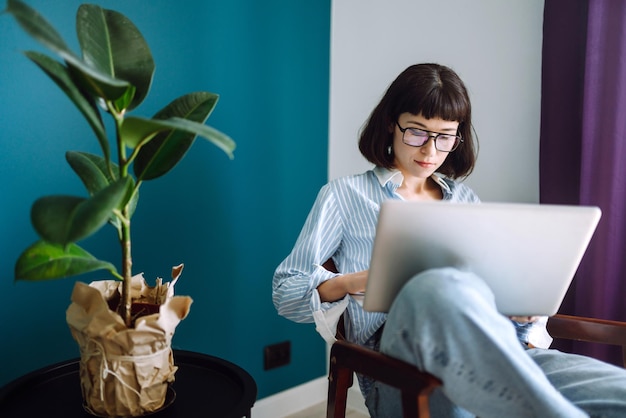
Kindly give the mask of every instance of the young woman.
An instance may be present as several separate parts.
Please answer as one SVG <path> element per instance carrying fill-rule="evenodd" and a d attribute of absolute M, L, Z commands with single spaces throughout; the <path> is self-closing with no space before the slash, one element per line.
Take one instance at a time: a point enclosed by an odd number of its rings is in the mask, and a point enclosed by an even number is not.
<path fill-rule="evenodd" d="M 527 317 L 506 318 L 497 312 L 491 291 L 478 276 L 450 268 L 429 270 L 414 277 L 401 291 L 388 314 L 367 312 L 363 310 L 356 295 L 365 290 L 380 203 L 388 199 L 463 202 L 480 202 L 475 193 L 458 180 L 470 175 L 476 160 L 476 144 L 472 132 L 470 99 L 463 82 L 452 69 L 436 64 L 411 65 L 396 78 L 370 116 L 362 132 L 359 143 L 360 152 L 376 167 L 364 173 L 331 181 L 321 189 L 291 253 L 277 268 L 273 282 L 273 301 L 280 315 L 297 322 L 315 322 L 318 332 L 328 341 L 332 341 L 340 315 L 345 312 L 346 339 L 409 362 L 441 379 L 444 384 L 430 399 L 432 417 L 545 417 L 626 416 L 626 370 L 588 358 L 545 349 L 551 342 L 545 331 L 545 320 Z M 359 375 L 359 383 L 372 417 L 401 417 L 399 392 Z M 333 259 L 339 273 L 326 270 L 322 264 Z"/>

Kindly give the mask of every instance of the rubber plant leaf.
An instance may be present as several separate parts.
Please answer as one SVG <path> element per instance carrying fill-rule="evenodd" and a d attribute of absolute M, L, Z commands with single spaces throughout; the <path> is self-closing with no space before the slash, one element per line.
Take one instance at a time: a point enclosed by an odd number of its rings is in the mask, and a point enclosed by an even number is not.
<path fill-rule="evenodd" d="M 66 154 L 66 160 L 82 181 L 91 196 L 113 183 L 117 178 L 117 165 L 111 162 L 111 172 L 104 159 L 100 156 L 88 153 L 75 151 L 68 151 Z"/>
<path fill-rule="evenodd" d="M 37 199 L 34 203 L 31 210 L 31 221 L 36 231 L 42 239 L 51 243 L 65 246 L 71 243 L 76 242 L 93 234 L 103 226 L 111 216 L 113 210 L 119 207 L 127 196 L 130 183 L 130 178 L 124 178 L 113 183 L 95 194 L 88 199 L 71 196 L 48 196 Z"/>
<path fill-rule="evenodd" d="M 6 12 L 12 14 L 20 26 L 32 37 L 48 48 L 56 52 L 65 52 L 70 53 L 68 48 L 65 42 L 60 35 L 48 21 L 35 10 L 23 2 L 16 0 L 8 0 L 7 5 Z"/>
<path fill-rule="evenodd" d="M 189 130 L 173 130 L 161 132 L 141 148 L 134 164 L 135 175 L 140 179 L 149 180 L 162 176 L 173 168 L 183 157 L 194 141 L 197 133 Z M 195 92 L 180 97 L 173 101 L 153 116 L 153 120 L 160 120 L 180 118 L 203 124 L 208 119 L 218 100 L 218 95 L 207 92 Z M 214 143 L 228 154 L 231 159 L 235 145 L 232 139 L 215 130 Z"/>
<path fill-rule="evenodd" d="M 39 281 L 63 278 L 82 274 L 102 269 L 110 271 L 113 276 L 121 278 L 114 265 L 108 262 L 100 261 L 80 247 L 75 244 L 71 244 L 64 248 L 63 246 L 49 243 L 42 241 L 38 241 L 25 250 L 18 259 L 15 266 L 15 280 Z"/>
<path fill-rule="evenodd" d="M 84 4 L 79 7 L 76 20 L 77 28 L 77 35 L 85 62 L 102 72 L 114 78 L 127 81 L 136 88 L 130 104 L 120 102 L 118 110 L 135 108 L 143 101 L 149 92 L 153 77 L 155 65 L 149 46 L 138 29 L 127 17 L 120 13 L 112 10 L 107 10 L 92 4 Z"/>
<path fill-rule="evenodd" d="M 109 171 L 106 161 L 100 156 L 84 152 L 68 151 L 66 154 L 66 159 L 74 171 L 81 179 L 88 192 L 92 196 L 107 187 L 112 183 L 117 180 L 117 172 L 118 168 L 116 164 L 111 164 L 112 171 Z M 129 217 L 131 217 L 136 208 L 139 196 L 138 190 L 133 191 L 133 187 L 128 190 L 132 195 L 125 198 L 118 209 L 122 210 L 124 205 L 129 204 Z M 118 234 L 121 234 L 121 220 L 116 216 L 112 216 L 108 221 L 118 229 Z M 132 179 L 129 180 L 134 183 Z"/>
<path fill-rule="evenodd" d="M 6 11 L 14 16 L 19 25 L 34 39 L 61 57 L 67 64 L 73 77 L 79 77 L 81 87 L 87 88 L 98 96 L 110 101 L 114 101 L 129 94 L 129 89 L 134 90 L 133 86 L 127 81 L 115 79 L 93 68 L 78 57 L 72 52 L 59 34 L 48 21 L 43 18 L 38 12 L 19 0 L 8 0 Z"/>
<path fill-rule="evenodd" d="M 211 127 L 203 124 L 176 117 L 165 120 L 150 119 L 128 116 L 123 122 L 120 130 L 123 141 L 126 146 L 133 148 L 144 145 L 159 132 L 177 130 L 193 136 L 200 136 L 208 140 L 220 148 L 231 157 L 234 147 L 234 143 L 230 137 Z"/>
<path fill-rule="evenodd" d="M 151 168 L 151 172 L 136 173 L 141 180 L 153 179 L 166 173 L 173 168 L 184 155 L 181 148 L 185 151 L 189 148 L 187 138 L 194 140 L 196 136 L 205 138 L 224 151 L 231 159 L 234 143 L 230 137 L 213 128 L 203 124 L 180 118 L 173 118 L 165 120 L 147 119 L 128 117 L 124 120 L 121 131 L 127 145 L 131 147 L 131 144 L 140 145 L 154 137 L 161 132 L 167 132 L 167 141 L 163 142 L 157 153 L 153 157 Z"/>
<path fill-rule="evenodd" d="M 195 140 L 195 135 L 174 131 L 166 131 L 158 135 L 141 149 L 135 162 L 134 169 L 137 178 L 148 180 L 162 176 L 173 168 L 184 156 Z M 174 100 L 154 115 L 152 119 L 168 119 L 174 117 L 179 117 L 202 123 L 207 120 L 217 103 L 219 96 L 209 92 L 194 92 L 182 96 Z"/>
<path fill-rule="evenodd" d="M 57 61 L 43 54 L 33 51 L 28 51 L 24 53 L 47 74 L 66 94 L 84 116 L 87 121 L 92 128 L 99 142 L 104 155 L 107 160 L 110 158 L 110 147 L 101 116 L 93 99 L 89 96 L 83 94 L 73 81 L 67 68 Z"/>

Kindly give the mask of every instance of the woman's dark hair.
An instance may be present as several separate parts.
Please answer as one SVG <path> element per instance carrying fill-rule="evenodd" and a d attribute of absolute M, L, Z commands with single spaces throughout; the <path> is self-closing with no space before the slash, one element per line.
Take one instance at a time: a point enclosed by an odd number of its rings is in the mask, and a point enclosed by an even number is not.
<path fill-rule="evenodd" d="M 393 153 L 388 153 L 388 147 L 392 145 L 394 127 L 400 115 L 407 112 L 416 115 L 420 114 L 427 119 L 436 118 L 459 122 L 459 133 L 464 142 L 448 156 L 437 172 L 454 179 L 468 176 L 473 170 L 477 153 L 471 118 L 471 105 L 465 85 L 456 73 L 448 67 L 436 64 L 417 64 L 407 68 L 392 82 L 382 99 L 372 112 L 361 133 L 359 141 L 359 149 L 363 156 L 373 164 L 387 168 L 393 168 L 394 160 Z"/>

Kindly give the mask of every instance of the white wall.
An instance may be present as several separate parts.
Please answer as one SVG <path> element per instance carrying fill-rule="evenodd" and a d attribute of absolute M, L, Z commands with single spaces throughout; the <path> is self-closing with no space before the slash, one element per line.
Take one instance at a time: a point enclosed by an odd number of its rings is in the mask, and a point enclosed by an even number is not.
<path fill-rule="evenodd" d="M 474 123 L 481 144 L 477 168 L 466 182 L 486 201 L 538 202 L 538 192 L 541 50 L 544 0 L 333 0 L 332 7 L 329 178 L 361 172 L 371 167 L 360 155 L 357 144 L 359 130 L 391 81 L 409 65 L 421 62 L 436 62 L 450 66 L 457 71 L 468 87 L 473 105 Z"/>

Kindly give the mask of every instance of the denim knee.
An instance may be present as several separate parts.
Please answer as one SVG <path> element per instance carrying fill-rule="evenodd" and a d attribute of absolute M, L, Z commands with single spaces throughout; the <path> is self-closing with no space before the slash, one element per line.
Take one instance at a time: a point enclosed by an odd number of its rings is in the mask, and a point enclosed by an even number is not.
<path fill-rule="evenodd" d="M 400 305 L 407 304 L 413 309 L 418 309 L 422 315 L 431 312 L 437 316 L 447 311 L 451 313 L 469 309 L 475 301 L 486 303 L 495 307 L 495 299 L 491 291 L 484 281 L 473 273 L 452 268 L 439 268 L 425 271 L 418 274 L 407 282 L 398 295 L 394 303 Z"/>

